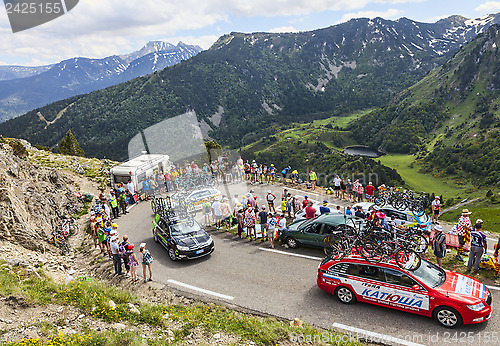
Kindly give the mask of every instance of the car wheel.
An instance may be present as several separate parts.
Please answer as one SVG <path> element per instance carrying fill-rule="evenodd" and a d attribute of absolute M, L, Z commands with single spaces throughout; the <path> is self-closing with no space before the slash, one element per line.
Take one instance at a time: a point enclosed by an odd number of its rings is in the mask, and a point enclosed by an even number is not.
<path fill-rule="evenodd" d="M 443 306 L 436 309 L 434 315 L 435 318 L 439 324 L 447 328 L 454 328 L 463 324 L 463 320 L 460 314 L 454 308 Z"/>
<path fill-rule="evenodd" d="M 287 239 L 287 245 L 291 248 L 296 248 L 298 247 L 298 243 L 297 243 L 296 239 L 290 237 L 288 238 Z"/>
<path fill-rule="evenodd" d="M 356 301 L 356 297 L 353 291 L 347 287 L 341 286 L 335 290 L 335 294 L 338 299 L 344 304 L 351 304 L 355 302 Z"/>
<path fill-rule="evenodd" d="M 175 249 L 171 247 L 168 249 L 168 253 L 169 257 L 172 261 L 176 261 L 177 259 L 175 252 Z"/>

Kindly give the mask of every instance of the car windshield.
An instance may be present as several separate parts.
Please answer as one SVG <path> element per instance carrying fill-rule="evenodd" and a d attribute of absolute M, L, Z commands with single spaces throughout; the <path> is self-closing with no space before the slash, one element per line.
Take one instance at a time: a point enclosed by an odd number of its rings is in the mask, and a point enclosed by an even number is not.
<path fill-rule="evenodd" d="M 430 262 L 426 260 L 422 259 L 422 263 L 420 267 L 415 270 L 410 272 L 413 276 L 427 286 L 432 288 L 436 288 L 442 285 L 446 280 L 446 273 L 440 268 Z"/>
<path fill-rule="evenodd" d="M 202 229 L 201 228 L 198 223 L 194 222 L 195 223 L 191 225 L 187 222 L 183 221 L 179 221 L 171 225 L 171 227 L 173 236 L 178 235 L 185 235 L 198 232 Z"/>

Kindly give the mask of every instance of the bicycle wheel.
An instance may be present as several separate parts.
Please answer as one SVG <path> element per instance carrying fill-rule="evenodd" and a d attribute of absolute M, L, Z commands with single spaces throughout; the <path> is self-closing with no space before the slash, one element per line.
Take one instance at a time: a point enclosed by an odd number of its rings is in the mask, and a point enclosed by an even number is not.
<path fill-rule="evenodd" d="M 345 256 L 345 250 L 344 245 L 340 236 L 335 234 L 333 234 L 324 238 L 324 250 L 325 254 L 336 259 L 343 259 Z"/>
<path fill-rule="evenodd" d="M 401 249 L 395 253 L 395 260 L 398 266 L 403 269 L 411 271 L 415 270 L 419 268 L 421 264 L 421 259 L 419 255 L 413 250 L 409 249 Z"/>
<path fill-rule="evenodd" d="M 358 251 L 359 255 L 360 255 L 367 261 L 371 263 L 379 263 L 382 261 L 383 257 L 383 252 L 379 242 L 373 239 L 366 239 L 361 246 Z"/>
<path fill-rule="evenodd" d="M 428 240 L 425 236 L 421 235 L 413 235 L 411 241 L 412 247 L 410 248 L 419 254 L 425 252 L 429 245 Z"/>

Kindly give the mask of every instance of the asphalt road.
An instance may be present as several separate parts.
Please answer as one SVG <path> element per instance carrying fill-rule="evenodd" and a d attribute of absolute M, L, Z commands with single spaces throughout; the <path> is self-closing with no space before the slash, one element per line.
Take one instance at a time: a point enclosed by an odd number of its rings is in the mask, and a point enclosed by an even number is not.
<path fill-rule="evenodd" d="M 373 341 L 385 341 L 391 344 L 445 344 L 450 343 L 483 345 L 500 343 L 499 291 L 491 289 L 493 297 L 493 316 L 487 323 L 465 326 L 452 330 L 445 329 L 429 318 L 363 303 L 344 306 L 332 295 L 323 291 L 316 286 L 317 267 L 323 255 L 322 251 L 307 248 L 289 249 L 277 246 L 276 251 L 270 251 L 268 243 L 250 242 L 221 231 L 210 231 L 215 243 L 215 250 L 212 255 L 197 260 L 176 262 L 170 260 L 165 249 L 153 241 L 151 229 L 152 213 L 148 202 L 141 202 L 132 208 L 128 214 L 117 219 L 120 235 L 127 234 L 136 245 L 145 241 L 155 260 L 153 264 L 153 274 L 154 280 L 178 290 L 216 300 L 221 300 L 242 307 L 288 319 L 298 318 L 323 328 L 343 331 L 353 337 L 369 334 Z M 268 186 L 230 186 L 220 190 L 230 196 L 236 191 L 241 192 L 253 187 L 262 202 Z M 282 186 L 273 186 L 271 191 L 278 196 L 282 194 Z M 328 199 L 336 204 L 346 205 L 337 201 L 328 195 Z M 325 199 L 310 193 L 307 194 L 314 199 Z"/>

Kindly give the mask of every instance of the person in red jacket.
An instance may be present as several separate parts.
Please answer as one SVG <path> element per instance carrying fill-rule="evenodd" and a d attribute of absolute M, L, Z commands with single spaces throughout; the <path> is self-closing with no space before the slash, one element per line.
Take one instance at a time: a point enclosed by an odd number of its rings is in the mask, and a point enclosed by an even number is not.
<path fill-rule="evenodd" d="M 370 202 L 372 201 L 375 189 L 375 188 L 372 183 L 373 182 L 369 182 L 365 189 L 365 193 L 366 199 Z"/>

